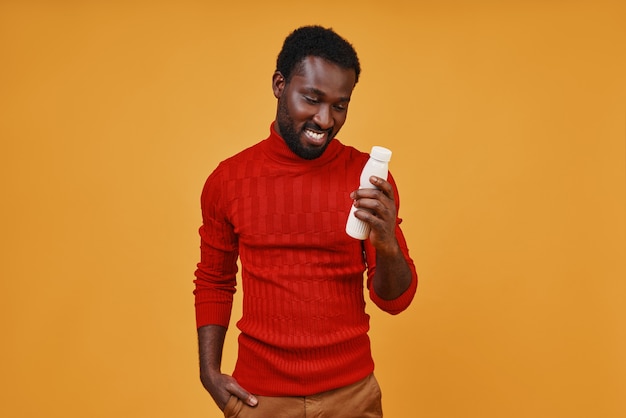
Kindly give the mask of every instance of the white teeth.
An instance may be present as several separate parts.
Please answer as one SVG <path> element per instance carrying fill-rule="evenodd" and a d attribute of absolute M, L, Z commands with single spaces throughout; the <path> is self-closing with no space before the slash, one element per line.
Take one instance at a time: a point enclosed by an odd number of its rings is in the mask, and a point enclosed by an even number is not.
<path fill-rule="evenodd" d="M 313 138 L 313 139 L 320 140 L 324 137 L 324 134 L 322 133 L 317 133 L 310 130 L 306 130 L 307 135 Z"/>

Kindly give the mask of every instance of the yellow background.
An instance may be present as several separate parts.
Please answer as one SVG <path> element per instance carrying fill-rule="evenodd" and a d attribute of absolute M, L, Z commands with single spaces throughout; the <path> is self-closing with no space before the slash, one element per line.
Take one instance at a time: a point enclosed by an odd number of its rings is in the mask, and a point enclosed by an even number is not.
<path fill-rule="evenodd" d="M 0 417 L 217 417 L 221 415 L 198 381 L 192 290 L 193 273 L 198 257 L 199 196 L 204 180 L 219 161 L 265 137 L 276 108 L 270 85 L 276 55 L 286 34 L 299 25 L 315 23 L 333 27 L 356 46 L 364 68 L 341 139 L 366 151 L 377 143 L 395 151 L 390 165 L 401 190 L 404 227 L 421 280 L 414 304 L 399 317 L 389 317 L 371 308 L 373 348 L 387 417 L 546 417 L 626 417 L 626 58 L 626 7 L 622 1 L 326 1 L 305 2 L 115 1 L 4 1 L 0 1 L 1 274 Z M 235 357 L 234 332 L 229 333 L 223 369 L 230 373 Z"/>

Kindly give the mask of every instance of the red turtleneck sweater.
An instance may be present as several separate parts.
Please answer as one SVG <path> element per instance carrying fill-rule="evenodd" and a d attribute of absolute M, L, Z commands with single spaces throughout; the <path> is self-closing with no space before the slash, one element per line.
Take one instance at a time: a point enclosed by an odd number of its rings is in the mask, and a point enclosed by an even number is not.
<path fill-rule="evenodd" d="M 368 376 L 374 368 L 368 335 L 369 317 L 365 312 L 363 275 L 366 270 L 370 299 L 384 311 L 395 314 L 407 308 L 416 292 L 417 276 L 397 219 L 396 235 L 413 275 L 411 286 L 398 299 L 387 301 L 379 298 L 370 284 L 375 270 L 375 251 L 368 241 L 357 241 L 345 234 L 345 224 L 352 202 L 348 195 L 359 186 L 359 175 L 369 156 L 334 139 L 322 156 L 314 160 L 305 160 L 293 154 L 273 128 L 267 139 L 222 162 L 208 178 L 202 193 L 201 260 L 196 271 L 195 296 L 197 327 L 212 324 L 228 327 L 236 284 L 237 258 L 241 257 L 241 282 L 243 289 L 243 315 L 236 325 L 240 329 L 238 358 L 233 375 L 242 386 L 254 394 L 268 396 L 305 396 L 348 385 Z M 396 191 L 396 205 L 400 202 L 391 174 L 389 180 Z"/>

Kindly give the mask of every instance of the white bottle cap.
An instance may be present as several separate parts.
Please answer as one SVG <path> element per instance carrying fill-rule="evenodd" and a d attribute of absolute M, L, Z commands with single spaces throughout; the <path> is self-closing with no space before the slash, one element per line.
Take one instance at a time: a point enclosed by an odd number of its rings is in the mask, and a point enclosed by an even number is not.
<path fill-rule="evenodd" d="M 391 157 L 392 153 L 389 149 L 379 146 L 373 146 L 371 150 L 370 156 L 375 159 L 384 162 L 389 162 Z"/>

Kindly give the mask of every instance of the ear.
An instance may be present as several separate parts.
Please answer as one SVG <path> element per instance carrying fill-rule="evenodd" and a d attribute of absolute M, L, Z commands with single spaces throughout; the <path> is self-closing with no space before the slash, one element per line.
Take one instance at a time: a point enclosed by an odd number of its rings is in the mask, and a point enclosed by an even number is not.
<path fill-rule="evenodd" d="M 286 85 L 286 80 L 285 78 L 280 71 L 277 71 L 273 74 L 272 79 L 272 87 L 274 94 L 275 98 L 280 98 L 284 89 Z"/>

